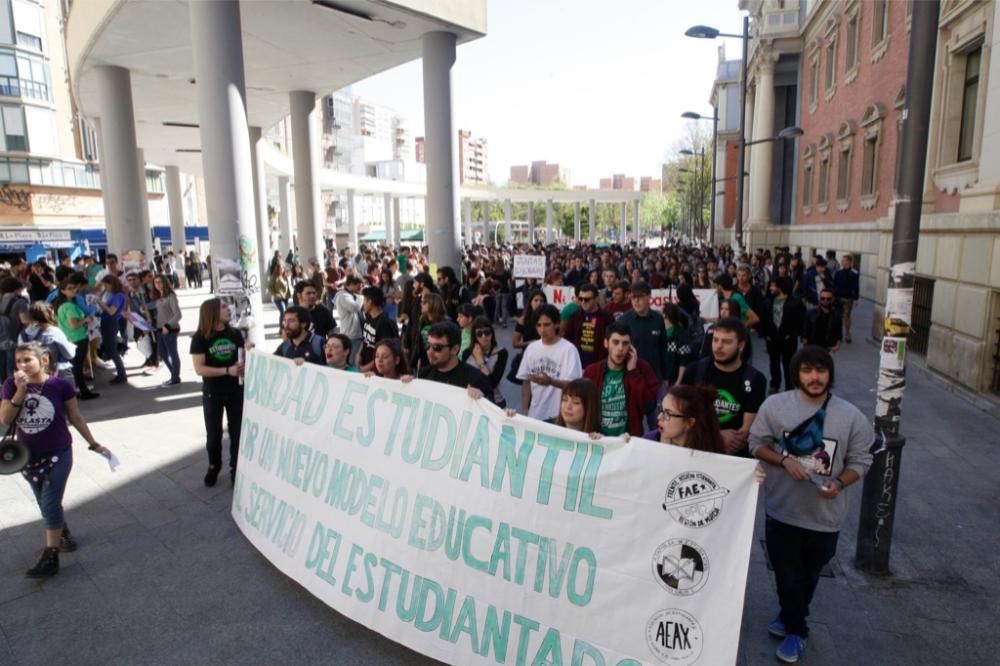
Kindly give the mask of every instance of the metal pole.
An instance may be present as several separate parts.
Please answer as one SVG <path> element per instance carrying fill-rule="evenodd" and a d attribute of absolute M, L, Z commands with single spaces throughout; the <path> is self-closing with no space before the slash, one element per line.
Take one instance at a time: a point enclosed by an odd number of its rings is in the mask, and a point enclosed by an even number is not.
<path fill-rule="evenodd" d="M 746 102 L 748 79 L 748 62 L 749 16 L 744 16 L 743 20 L 742 43 L 742 62 L 739 135 L 736 203 L 735 242 L 738 255 L 742 251 L 743 241 L 743 218 L 744 180 L 746 139 L 745 134 L 746 112 Z"/>
<path fill-rule="evenodd" d="M 900 406 L 905 386 L 905 363 L 912 311 L 913 284 L 918 242 L 930 120 L 940 0 L 913 3 L 905 105 L 903 112 L 902 148 L 897 175 L 894 227 L 884 322 L 893 322 L 895 331 L 884 326 L 878 378 L 875 424 L 876 438 L 873 463 L 864 480 L 855 562 L 859 571 L 879 575 L 889 575 L 889 560 L 901 464 L 901 452 L 906 440 L 899 433 L 901 415 Z"/>
<path fill-rule="evenodd" d="M 718 124 L 719 120 L 718 113 L 718 106 L 715 105 L 713 115 L 713 130 L 712 153 L 712 169 L 711 184 L 712 196 L 710 208 L 710 221 L 708 233 L 708 242 L 710 246 L 714 246 L 715 240 L 716 207 L 717 189 L 717 166 L 716 162 L 717 158 L 717 144 Z"/>
<path fill-rule="evenodd" d="M 698 191 L 699 209 L 698 213 L 699 233 L 699 240 L 705 232 L 704 219 L 704 182 L 705 154 L 704 146 L 702 147 L 700 153 L 699 180 Z"/>

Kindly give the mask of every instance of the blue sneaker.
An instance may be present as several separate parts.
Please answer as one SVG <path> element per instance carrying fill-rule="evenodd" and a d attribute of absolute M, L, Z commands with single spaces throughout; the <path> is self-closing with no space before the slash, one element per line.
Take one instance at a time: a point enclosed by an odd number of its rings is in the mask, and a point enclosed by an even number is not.
<path fill-rule="evenodd" d="M 786 631 L 785 626 L 781 620 L 779 615 L 768 625 L 768 633 L 772 636 L 778 638 L 784 638 L 786 635 Z"/>
<path fill-rule="evenodd" d="M 781 661 L 785 663 L 796 663 L 803 653 L 806 646 L 806 639 L 796 635 L 787 635 L 779 646 L 776 651 L 776 657 Z"/>

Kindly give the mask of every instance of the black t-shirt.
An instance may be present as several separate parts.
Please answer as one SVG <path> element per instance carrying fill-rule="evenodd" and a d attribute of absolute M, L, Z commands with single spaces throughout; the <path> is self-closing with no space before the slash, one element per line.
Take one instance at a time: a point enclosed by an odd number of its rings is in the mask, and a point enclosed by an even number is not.
<path fill-rule="evenodd" d="M 335 322 L 333 317 L 328 308 L 321 304 L 317 304 L 310 312 L 313 331 L 318 335 L 323 338 L 327 337 L 328 332 L 335 328 Z"/>
<path fill-rule="evenodd" d="M 725 372 L 717 368 L 713 359 L 709 358 L 689 364 L 686 368 L 680 384 L 691 385 L 699 383 L 709 384 L 716 389 L 715 408 L 721 430 L 742 428 L 744 413 L 757 413 L 767 394 L 767 381 L 763 374 L 755 369 L 744 366 L 733 372 Z M 703 365 L 699 373 L 699 364 Z"/>
<path fill-rule="evenodd" d="M 430 366 L 424 367 L 419 374 L 419 378 L 454 386 L 464 389 L 471 385 L 480 390 L 487 399 L 493 401 L 494 391 L 488 377 L 478 370 L 466 363 L 459 363 L 456 367 L 447 372 L 441 372 Z"/>
<path fill-rule="evenodd" d="M 54 279 L 53 275 L 47 271 L 41 277 L 32 272 L 29 277 L 29 297 L 32 302 L 41 301 L 45 301 L 52 289 L 46 286 L 44 281 L 52 283 Z"/>
<path fill-rule="evenodd" d="M 374 358 L 374 352 L 376 344 L 383 339 L 399 337 L 398 329 L 395 323 L 383 312 L 376 317 L 372 317 L 366 313 L 364 317 L 364 322 L 362 332 L 363 345 L 360 354 L 360 366 L 371 362 Z"/>
<path fill-rule="evenodd" d="M 237 363 L 239 356 L 239 350 L 245 346 L 244 337 L 240 331 L 232 327 L 228 327 L 224 330 L 215 332 L 206 339 L 199 331 L 192 336 L 190 354 L 203 354 L 205 358 L 205 366 L 216 368 L 224 368 Z M 215 392 L 241 391 L 243 387 L 239 384 L 238 377 L 229 376 L 209 377 L 203 378 L 203 388 Z"/>

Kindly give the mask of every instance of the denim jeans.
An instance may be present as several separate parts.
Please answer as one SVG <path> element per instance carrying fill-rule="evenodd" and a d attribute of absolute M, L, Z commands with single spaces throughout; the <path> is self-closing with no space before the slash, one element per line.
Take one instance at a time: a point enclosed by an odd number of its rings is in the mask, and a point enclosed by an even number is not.
<path fill-rule="evenodd" d="M 165 334 L 160 330 L 157 343 L 160 358 L 166 365 L 171 374 L 171 381 L 180 381 L 180 359 L 178 351 L 178 339 L 179 331 L 172 331 Z"/>
<path fill-rule="evenodd" d="M 46 529 L 55 530 L 64 527 L 64 514 L 62 502 L 65 489 L 73 464 L 72 447 L 46 455 L 59 457 L 47 474 L 34 481 L 29 477 L 28 482 L 33 492 L 42 514 Z"/>
<path fill-rule="evenodd" d="M 279 329 L 283 322 L 283 316 L 288 306 L 288 299 L 272 299 L 279 313 Z"/>
<path fill-rule="evenodd" d="M 768 556 L 774 571 L 778 598 L 781 610 L 780 617 L 788 634 L 807 638 L 809 633 L 807 622 L 811 603 L 822 569 L 835 555 L 839 532 L 822 532 L 791 526 L 767 516 L 765 527 L 765 533 Z"/>
<path fill-rule="evenodd" d="M 116 370 L 116 378 L 123 379 L 127 378 L 124 364 L 118 350 L 118 320 L 108 317 L 102 317 L 100 325 L 100 329 L 102 337 L 102 348 L 108 360 L 112 361 Z"/>

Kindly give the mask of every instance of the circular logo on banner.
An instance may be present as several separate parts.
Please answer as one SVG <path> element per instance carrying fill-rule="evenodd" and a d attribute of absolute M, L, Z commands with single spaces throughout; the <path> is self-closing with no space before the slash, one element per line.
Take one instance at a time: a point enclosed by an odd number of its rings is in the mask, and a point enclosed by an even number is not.
<path fill-rule="evenodd" d="M 707 526 L 716 520 L 721 513 L 724 498 L 728 495 L 729 490 L 718 485 L 712 477 L 697 471 L 682 472 L 671 481 L 666 491 L 663 507 L 674 519 L 685 526 L 698 528 Z"/>
<path fill-rule="evenodd" d="M 664 609 L 655 613 L 647 623 L 646 630 L 647 645 L 653 654 L 662 662 L 676 666 L 685 666 L 694 663 L 700 656 L 703 645 L 702 629 L 694 616 L 680 609 Z"/>
<path fill-rule="evenodd" d="M 699 591 L 707 583 L 709 571 L 708 557 L 702 547 L 687 539 L 675 538 L 662 543 L 654 553 L 652 567 L 657 579 L 670 593 L 680 596 L 689 596 Z"/>

